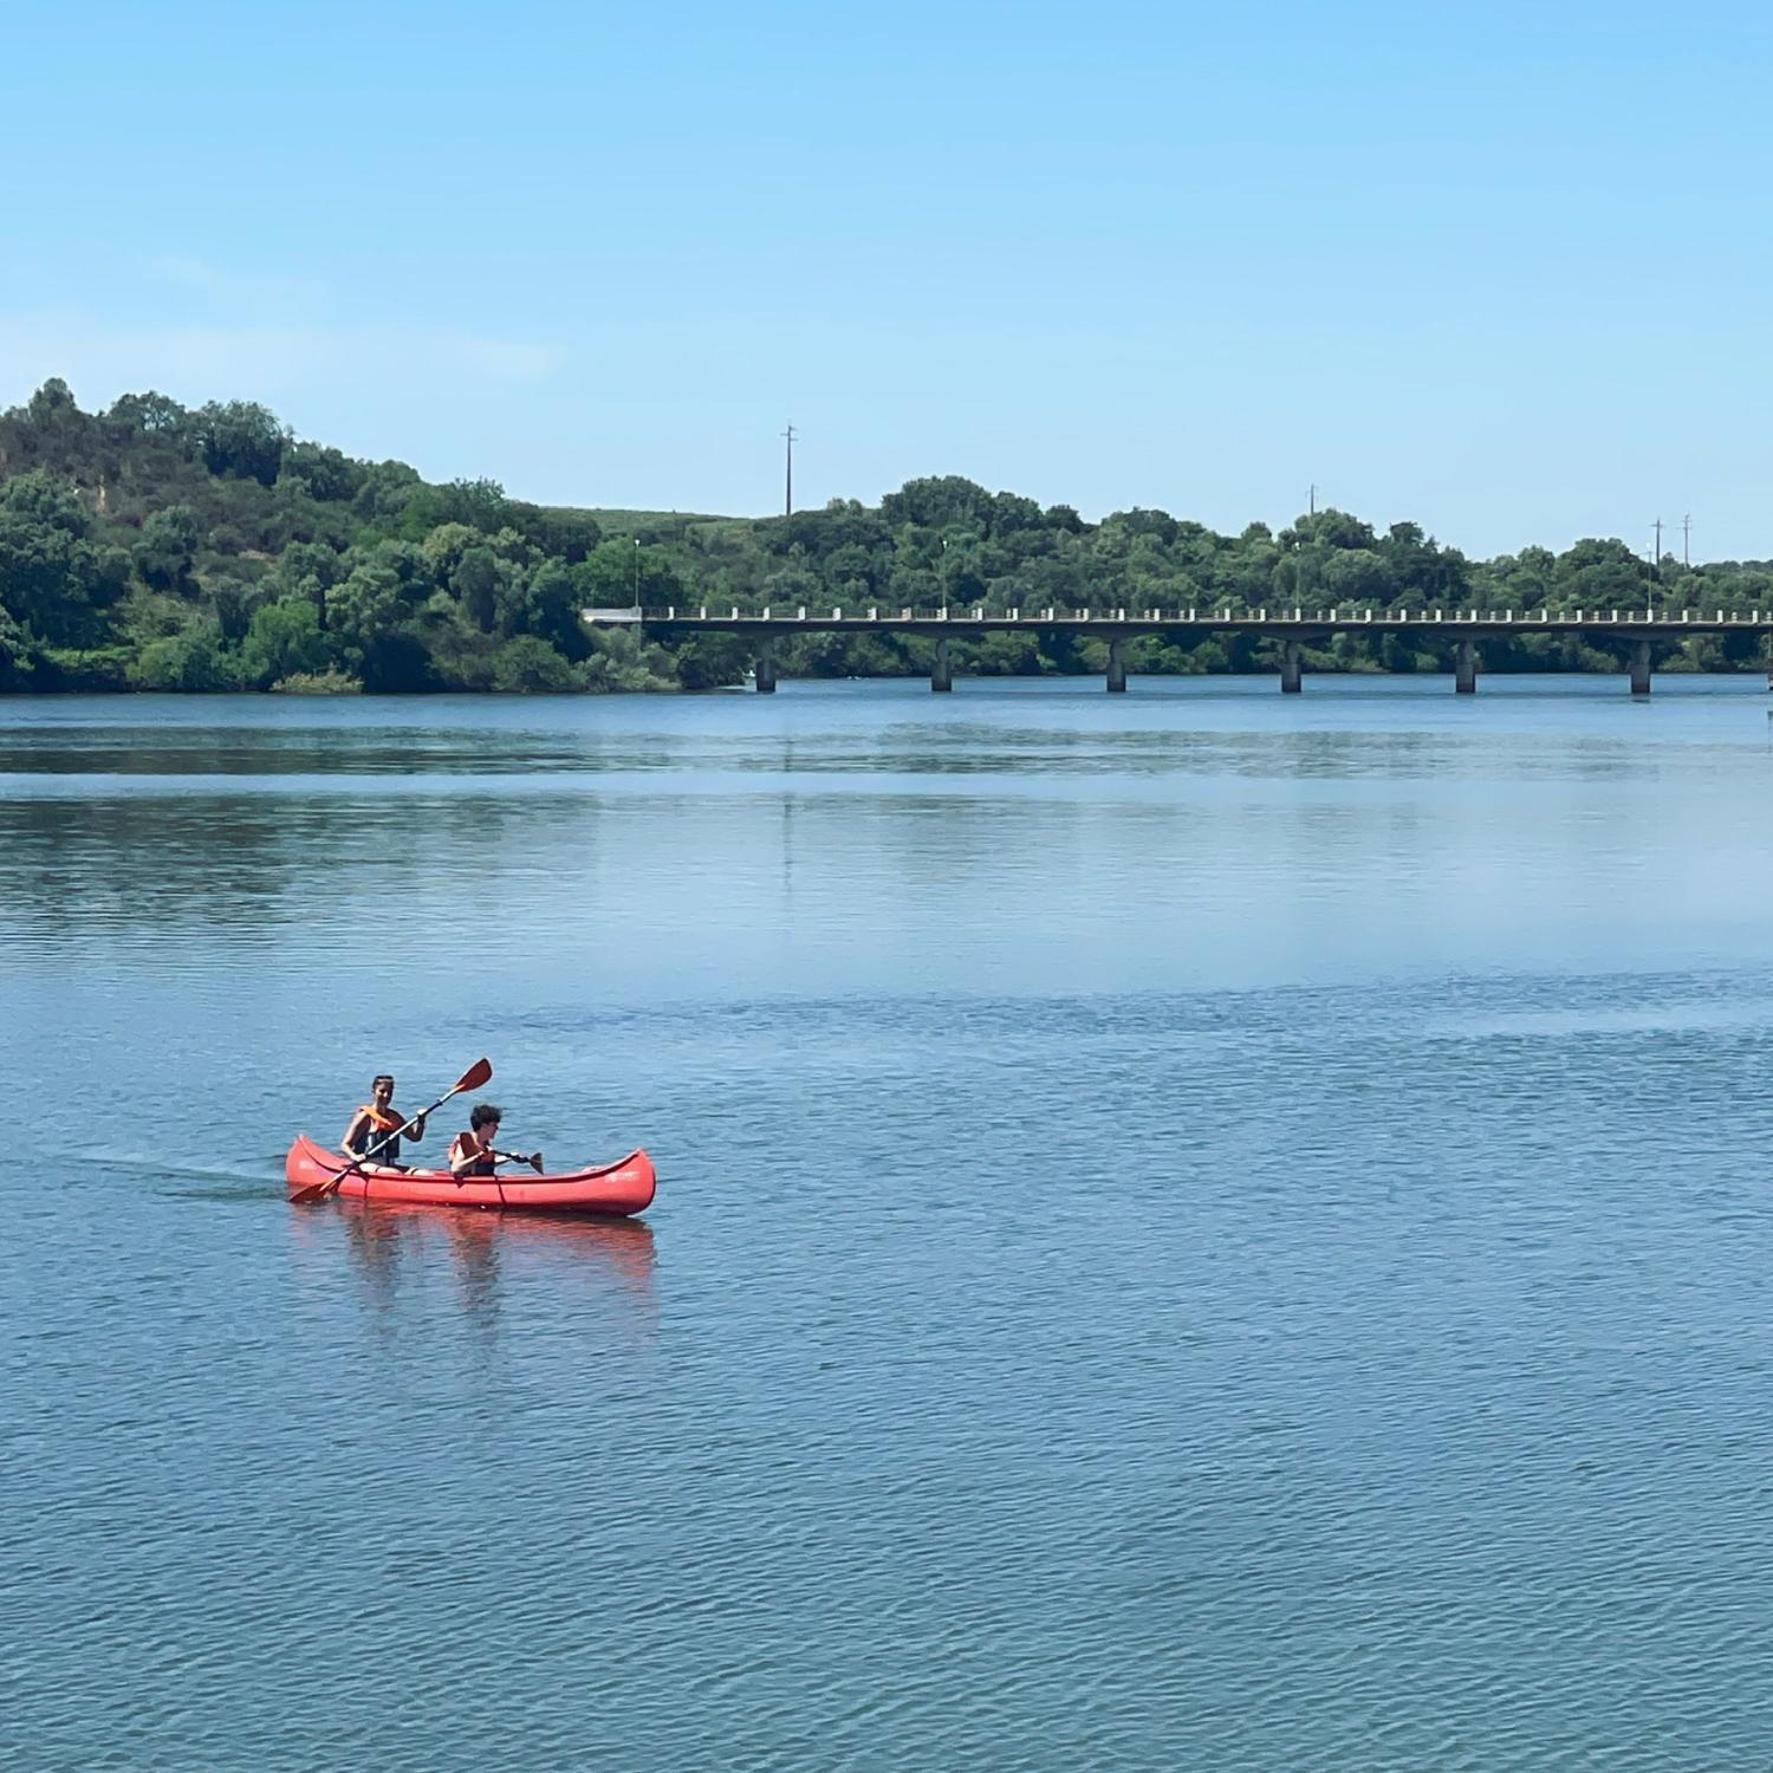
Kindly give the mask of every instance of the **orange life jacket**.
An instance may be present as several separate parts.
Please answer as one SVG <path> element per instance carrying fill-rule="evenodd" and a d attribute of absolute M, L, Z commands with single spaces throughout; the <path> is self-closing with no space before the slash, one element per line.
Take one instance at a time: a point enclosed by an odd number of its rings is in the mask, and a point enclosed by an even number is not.
<path fill-rule="evenodd" d="M 368 1125 L 346 1149 L 362 1159 L 374 1151 L 378 1162 L 398 1164 L 400 1140 L 394 1137 L 405 1124 L 404 1117 L 397 1113 L 383 1110 L 372 1103 L 360 1107 L 357 1112 L 357 1119 L 367 1119 Z"/>
<path fill-rule="evenodd" d="M 451 1144 L 450 1159 L 452 1169 L 460 1156 L 476 1156 L 476 1161 L 457 1174 L 472 1177 L 490 1177 L 496 1175 L 495 1161 L 472 1131 L 465 1131 L 457 1134 Z"/>

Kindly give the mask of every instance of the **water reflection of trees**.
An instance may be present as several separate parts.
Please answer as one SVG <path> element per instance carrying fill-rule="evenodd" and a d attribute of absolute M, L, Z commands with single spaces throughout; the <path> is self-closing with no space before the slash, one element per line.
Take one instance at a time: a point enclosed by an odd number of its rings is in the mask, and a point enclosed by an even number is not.
<path fill-rule="evenodd" d="M 168 781 L 224 777 L 311 778 L 317 788 L 340 777 L 535 773 L 605 767 L 612 761 L 603 735 L 472 726 L 423 728 L 396 726 L 268 728 L 193 724 L 173 728 L 73 727 L 7 730 L 0 761 L 5 773 L 33 777 L 164 779 Z"/>
<path fill-rule="evenodd" d="M 356 794 L 334 790 L 322 797 L 277 793 L 19 797 L 0 801 L 0 931 L 47 938 L 114 933 L 153 937 L 182 930 L 274 938 L 282 927 L 348 918 L 356 901 L 391 893 L 417 893 L 446 879 L 458 890 L 489 887 L 504 873 L 520 840 L 531 857 L 549 850 L 582 863 L 597 851 L 597 802 L 590 796 L 537 797 L 476 793 Z"/>

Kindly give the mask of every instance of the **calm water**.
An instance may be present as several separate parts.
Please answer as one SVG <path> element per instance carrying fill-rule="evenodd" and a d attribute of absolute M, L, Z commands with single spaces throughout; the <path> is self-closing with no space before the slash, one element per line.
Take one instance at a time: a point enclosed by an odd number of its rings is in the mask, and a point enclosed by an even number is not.
<path fill-rule="evenodd" d="M 1615 680 L 1490 680 L 1469 700 L 1442 681 L 1140 682 L 1122 699 L 1091 683 L 787 686 L 774 698 L 356 702 L 133 699 L 0 704 L 0 1052 L 12 1105 L 0 1287 L 11 1354 L 0 1388 L 0 1757 L 13 1768 L 1186 1769 L 1764 1769 L 1773 1732 L 1773 1533 L 1767 1521 L 1773 1295 L 1765 1056 L 1773 1026 L 1773 726 L 1757 679 L 1663 680 L 1646 706 Z M 298 1126 L 333 1137 L 379 1068 L 418 1106 L 486 1051 L 511 1142 L 575 1161 L 647 1145 L 663 1181 L 644 1225 L 554 1224 L 284 1203 L 280 1156 Z"/>

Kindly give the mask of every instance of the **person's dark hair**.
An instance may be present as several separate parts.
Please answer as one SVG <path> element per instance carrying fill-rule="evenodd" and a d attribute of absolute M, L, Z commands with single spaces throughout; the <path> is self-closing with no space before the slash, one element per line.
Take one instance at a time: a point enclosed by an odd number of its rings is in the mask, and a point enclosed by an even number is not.
<path fill-rule="evenodd" d="M 389 1074 L 377 1074 L 372 1080 L 372 1091 L 381 1084 L 386 1083 L 392 1086 L 396 1080 Z"/>
<path fill-rule="evenodd" d="M 486 1125 L 501 1123 L 503 1116 L 503 1110 L 495 1105 L 483 1102 L 475 1105 L 471 1111 L 470 1120 L 471 1129 L 477 1133 Z"/>

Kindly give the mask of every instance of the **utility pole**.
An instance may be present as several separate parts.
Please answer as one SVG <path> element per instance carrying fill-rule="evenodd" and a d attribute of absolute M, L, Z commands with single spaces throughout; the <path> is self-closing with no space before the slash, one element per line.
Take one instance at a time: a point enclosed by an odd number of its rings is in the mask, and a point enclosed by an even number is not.
<path fill-rule="evenodd" d="M 1315 517 L 1316 505 L 1316 487 L 1314 482 L 1310 487 L 1308 496 L 1309 512 L 1311 516 Z"/>
<path fill-rule="evenodd" d="M 1690 556 L 1690 539 L 1692 522 L 1691 515 L 1687 514 L 1683 518 L 1682 522 L 1683 536 L 1683 564 L 1685 568 L 1690 570 L 1691 563 Z"/>
<path fill-rule="evenodd" d="M 1655 539 L 1655 550 L 1653 558 L 1654 571 L 1656 579 L 1660 582 L 1661 576 L 1662 544 L 1663 520 L 1658 516 L 1654 523 Z"/>
<path fill-rule="evenodd" d="M 785 515 L 791 518 L 793 509 L 793 447 L 796 437 L 795 427 L 790 423 L 782 434 L 786 443 Z"/>

